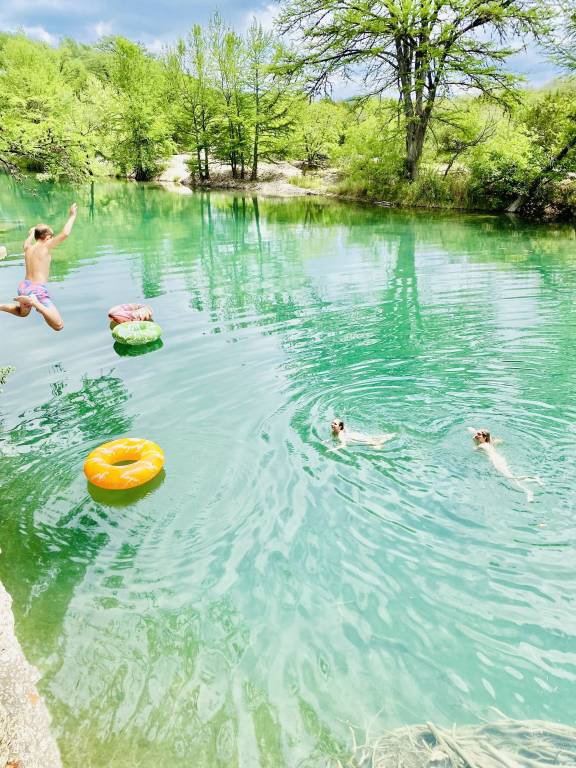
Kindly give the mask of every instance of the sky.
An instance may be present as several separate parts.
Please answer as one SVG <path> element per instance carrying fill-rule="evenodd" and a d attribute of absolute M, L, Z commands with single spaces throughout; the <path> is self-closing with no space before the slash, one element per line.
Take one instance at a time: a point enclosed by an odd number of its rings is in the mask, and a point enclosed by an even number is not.
<path fill-rule="evenodd" d="M 207 22 L 214 10 L 218 10 L 227 22 L 240 31 L 246 29 L 254 17 L 265 26 L 271 26 L 278 9 L 278 4 L 264 0 L 221 0 L 216 4 L 200 0 L 109 0 L 39 0 L 1 0 L 0 5 L 0 29 L 7 31 L 22 31 L 31 38 L 42 40 L 55 45 L 61 37 L 72 37 L 81 42 L 93 42 L 106 35 L 121 35 L 140 42 L 153 52 L 160 53 L 164 46 L 172 44 L 194 24 Z M 553 79 L 558 73 L 533 43 L 509 61 L 509 71 L 523 75 L 531 85 L 541 86 Z M 359 85 L 338 83 L 333 94 L 336 98 L 354 95 L 363 91 Z"/>

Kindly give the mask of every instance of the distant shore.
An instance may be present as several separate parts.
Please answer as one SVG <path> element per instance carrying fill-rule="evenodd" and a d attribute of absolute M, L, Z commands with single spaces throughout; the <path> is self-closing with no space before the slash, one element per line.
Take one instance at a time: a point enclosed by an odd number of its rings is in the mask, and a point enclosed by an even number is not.
<path fill-rule="evenodd" d="M 210 163 L 210 180 L 196 184 L 187 163 L 192 157 L 188 154 L 177 154 L 169 159 L 164 170 L 154 180 L 171 191 L 181 194 L 191 194 L 195 189 L 234 190 L 253 195 L 287 198 L 317 196 L 343 201 L 401 209 L 407 209 L 500 215 L 507 215 L 506 210 L 488 210 L 483 208 L 461 207 L 446 205 L 404 205 L 396 201 L 389 201 L 366 195 L 352 194 L 336 190 L 342 179 L 342 173 L 333 167 L 304 172 L 301 165 L 285 161 L 260 163 L 257 182 L 249 180 L 249 168 L 244 179 L 233 179 L 229 166 L 215 161 Z M 550 223 L 557 221 L 573 221 L 573 215 L 567 216 L 560 201 L 555 201 L 553 193 L 551 199 L 520 213 L 508 214 L 529 220 Z M 556 184 L 562 193 L 561 198 L 567 194 L 567 185 L 576 186 L 576 180 L 571 177 Z"/>
<path fill-rule="evenodd" d="M 277 163 L 261 162 L 259 168 L 259 180 L 253 181 L 248 178 L 234 179 L 228 166 L 215 161 L 210 163 L 210 180 L 196 185 L 187 164 L 192 157 L 188 154 L 179 154 L 171 157 L 162 173 L 157 177 L 156 181 L 176 191 L 186 194 L 186 190 L 207 188 L 214 189 L 228 189 L 241 190 L 267 196 L 292 197 L 311 195 L 332 195 L 328 185 L 329 176 L 324 184 L 313 190 L 298 185 L 298 181 L 307 178 L 300 167 L 282 160 Z"/>

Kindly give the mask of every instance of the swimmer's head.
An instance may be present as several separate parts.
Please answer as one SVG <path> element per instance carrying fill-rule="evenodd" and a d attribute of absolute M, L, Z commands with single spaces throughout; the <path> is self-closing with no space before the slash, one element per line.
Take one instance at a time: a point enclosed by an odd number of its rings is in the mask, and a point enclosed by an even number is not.
<path fill-rule="evenodd" d="M 338 419 L 333 419 L 331 423 L 331 427 L 332 433 L 333 435 L 337 435 L 342 431 L 344 430 L 344 423 L 342 420 Z"/>
<path fill-rule="evenodd" d="M 474 441 L 478 444 L 489 443 L 491 442 L 491 436 L 489 431 L 485 430 L 479 430 L 475 432 L 473 437 Z"/>
<path fill-rule="evenodd" d="M 35 240 L 40 241 L 44 241 L 48 240 L 53 237 L 54 234 L 52 229 L 48 225 L 42 224 L 37 224 L 34 230 L 34 234 Z"/>

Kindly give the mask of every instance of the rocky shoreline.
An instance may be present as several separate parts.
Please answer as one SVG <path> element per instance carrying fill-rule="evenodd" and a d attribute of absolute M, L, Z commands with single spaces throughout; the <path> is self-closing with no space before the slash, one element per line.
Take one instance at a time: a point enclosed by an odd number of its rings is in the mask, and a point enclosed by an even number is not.
<path fill-rule="evenodd" d="M 187 163 L 191 156 L 187 154 L 179 154 L 171 157 L 163 171 L 154 180 L 172 191 L 184 194 L 190 194 L 194 188 L 237 190 L 264 196 L 293 197 L 316 195 L 332 197 L 340 197 L 329 191 L 329 187 L 334 171 L 327 171 L 318 188 L 314 189 L 299 186 L 289 180 L 305 179 L 305 175 L 299 167 L 285 161 L 275 163 L 263 162 L 259 165 L 259 181 L 253 181 L 249 179 L 233 179 L 228 166 L 214 161 L 210 163 L 210 181 L 195 185 Z"/>
<path fill-rule="evenodd" d="M 0 582 L 0 767 L 5 768 L 63 768 L 57 743 L 51 732 L 51 720 L 47 709 L 38 692 L 36 685 L 40 676 L 38 670 L 28 663 L 15 634 L 11 597 Z"/>

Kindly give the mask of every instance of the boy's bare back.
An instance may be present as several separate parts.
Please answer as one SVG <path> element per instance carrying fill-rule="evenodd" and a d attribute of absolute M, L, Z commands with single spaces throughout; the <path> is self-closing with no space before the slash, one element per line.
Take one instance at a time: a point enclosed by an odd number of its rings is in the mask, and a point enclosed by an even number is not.
<path fill-rule="evenodd" d="M 24 278 L 35 283 L 48 283 L 51 261 L 51 254 L 47 243 L 43 241 L 39 241 L 32 244 L 25 244 L 24 249 L 26 276 Z"/>

